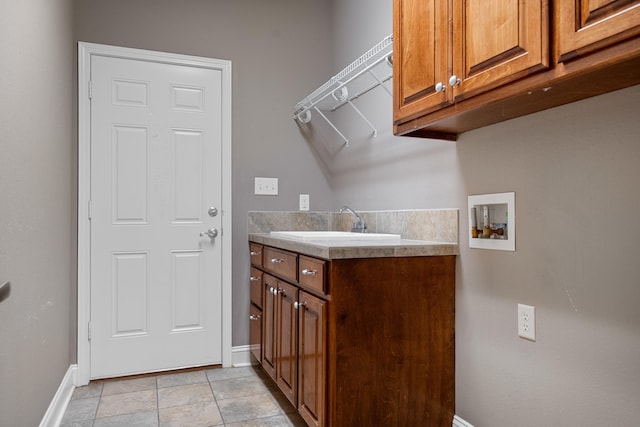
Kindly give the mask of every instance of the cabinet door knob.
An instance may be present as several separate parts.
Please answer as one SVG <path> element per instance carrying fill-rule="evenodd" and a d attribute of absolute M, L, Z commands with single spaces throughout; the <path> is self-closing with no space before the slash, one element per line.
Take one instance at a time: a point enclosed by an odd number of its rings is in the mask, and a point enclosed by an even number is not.
<path fill-rule="evenodd" d="M 250 256 L 257 256 L 261 254 L 260 252 L 252 251 L 250 251 Z"/>
<path fill-rule="evenodd" d="M 459 85 L 461 81 L 456 75 L 452 75 L 449 79 L 449 85 L 453 87 L 454 86 Z"/>
<path fill-rule="evenodd" d="M 252 313 L 249 317 L 249 318 L 251 321 L 260 320 L 260 316 L 258 315 L 253 315 Z"/>
<path fill-rule="evenodd" d="M 295 303 L 294 301 L 294 308 L 297 309 L 303 309 L 305 308 L 307 304 L 306 302 L 300 303 L 296 301 Z"/>
<path fill-rule="evenodd" d="M 261 279 L 258 277 L 254 276 L 250 276 L 250 281 L 258 281 Z"/>
<path fill-rule="evenodd" d="M 276 294 L 276 291 L 274 287 L 270 287 L 269 290 L 270 293 L 274 295 Z"/>
<path fill-rule="evenodd" d="M 445 91 L 446 90 L 446 86 L 441 82 L 439 82 L 435 85 L 435 89 L 436 93 L 440 93 Z"/>
<path fill-rule="evenodd" d="M 317 270 L 315 270 L 303 269 L 302 272 L 303 275 L 308 276 L 316 276 L 317 272 Z"/>
<path fill-rule="evenodd" d="M 271 261 L 271 263 L 275 264 L 279 264 L 284 262 L 284 259 L 278 258 L 272 258 Z"/>

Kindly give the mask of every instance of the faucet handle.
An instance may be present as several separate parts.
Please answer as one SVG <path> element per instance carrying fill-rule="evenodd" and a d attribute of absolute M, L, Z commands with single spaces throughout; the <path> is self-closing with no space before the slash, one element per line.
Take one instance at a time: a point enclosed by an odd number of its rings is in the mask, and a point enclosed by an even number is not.
<path fill-rule="evenodd" d="M 362 233 L 366 233 L 367 229 L 367 225 L 366 222 L 360 221 L 358 222 L 354 222 L 352 226 L 352 232 Z"/>

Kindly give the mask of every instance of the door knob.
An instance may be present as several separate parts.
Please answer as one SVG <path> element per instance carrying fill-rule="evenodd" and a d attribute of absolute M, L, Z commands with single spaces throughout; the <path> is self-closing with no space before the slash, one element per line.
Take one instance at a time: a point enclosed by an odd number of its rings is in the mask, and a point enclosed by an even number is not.
<path fill-rule="evenodd" d="M 449 79 L 450 80 L 448 82 L 451 87 L 455 86 L 461 83 L 461 80 L 456 75 L 452 75 Z"/>
<path fill-rule="evenodd" d="M 435 89 L 436 93 L 440 93 L 445 91 L 446 90 L 446 86 L 441 82 L 439 82 L 435 85 Z"/>
<path fill-rule="evenodd" d="M 205 236 L 205 235 L 212 239 L 216 238 L 218 234 L 218 230 L 215 228 L 210 228 L 209 230 L 200 233 L 200 236 Z"/>
<path fill-rule="evenodd" d="M 217 208 L 214 207 L 210 207 L 208 211 L 208 215 L 211 217 L 213 217 L 217 216 L 218 212 Z"/>

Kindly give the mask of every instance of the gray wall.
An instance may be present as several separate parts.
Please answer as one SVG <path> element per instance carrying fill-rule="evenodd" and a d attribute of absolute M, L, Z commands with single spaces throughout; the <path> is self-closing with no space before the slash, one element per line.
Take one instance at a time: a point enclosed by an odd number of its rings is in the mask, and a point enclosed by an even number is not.
<path fill-rule="evenodd" d="M 75 197 L 73 180 L 73 154 L 75 134 L 73 118 L 74 98 L 74 66 L 73 27 L 71 1 L 16 1 L 2 0 L 0 10 L 0 141 L 0 281 L 10 280 L 12 284 L 11 296 L 0 304 L 0 426 L 35 426 L 40 422 L 65 373 L 75 358 L 74 301 L 75 274 L 73 268 L 74 263 Z"/>
<path fill-rule="evenodd" d="M 391 104 L 385 92 L 355 101 L 379 124 L 380 137 L 370 140 L 367 128 L 356 118 L 343 120 L 341 131 L 352 136 L 349 148 L 326 160 L 332 173 L 330 180 L 336 197 L 362 209 L 430 208 L 460 207 L 461 251 L 457 264 L 456 299 L 456 413 L 475 427 L 637 425 L 640 418 L 640 310 L 640 273 L 638 213 L 640 209 L 640 85 L 628 89 L 465 133 L 454 143 L 391 137 Z M 517 234 L 516 253 L 469 249 L 467 233 L 467 195 L 509 191 L 516 192 Z M 347 2 L 335 1 L 335 56 L 345 65 L 391 31 L 391 5 L 386 1 L 355 0 Z M 517 338 L 517 303 L 536 306 L 537 342 Z"/>

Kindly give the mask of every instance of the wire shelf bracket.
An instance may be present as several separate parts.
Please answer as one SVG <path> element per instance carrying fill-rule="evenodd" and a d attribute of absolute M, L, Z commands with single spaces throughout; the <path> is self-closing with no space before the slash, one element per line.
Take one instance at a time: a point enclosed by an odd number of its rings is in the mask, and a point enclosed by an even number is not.
<path fill-rule="evenodd" d="M 333 112 L 345 105 L 349 105 L 367 124 L 372 129 L 373 137 L 377 136 L 377 129 L 355 105 L 351 102 L 380 85 L 392 97 L 392 93 L 384 84 L 393 77 L 392 63 L 393 39 L 391 34 L 322 85 L 294 106 L 294 119 L 301 123 L 306 124 L 310 122 L 312 117 L 312 110 L 325 120 L 342 139 L 348 147 L 349 140 L 331 121 L 323 112 Z"/>

